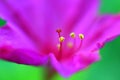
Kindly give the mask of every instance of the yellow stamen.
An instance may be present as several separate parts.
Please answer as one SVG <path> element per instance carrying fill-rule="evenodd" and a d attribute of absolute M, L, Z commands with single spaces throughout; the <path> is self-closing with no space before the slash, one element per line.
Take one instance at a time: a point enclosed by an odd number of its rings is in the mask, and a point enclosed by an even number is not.
<path fill-rule="evenodd" d="M 79 37 L 81 40 L 84 39 L 84 35 L 83 34 L 79 34 Z"/>
<path fill-rule="evenodd" d="M 71 34 L 70 32 L 70 37 L 73 38 L 77 37 L 76 36 L 74 32 L 72 32 Z"/>
<path fill-rule="evenodd" d="M 61 36 L 59 39 L 59 42 L 63 42 L 65 39 L 65 38 Z"/>

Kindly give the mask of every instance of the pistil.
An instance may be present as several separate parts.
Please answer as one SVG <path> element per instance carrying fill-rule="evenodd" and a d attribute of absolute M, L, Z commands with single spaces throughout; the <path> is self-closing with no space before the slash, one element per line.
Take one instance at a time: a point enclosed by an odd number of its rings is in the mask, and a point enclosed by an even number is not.
<path fill-rule="evenodd" d="M 62 43 L 64 42 L 65 38 L 62 36 L 61 35 L 62 30 L 61 29 L 57 29 L 56 31 L 58 34 L 59 40 L 59 44 L 57 45 L 59 50 L 58 57 L 59 60 L 62 56 Z"/>

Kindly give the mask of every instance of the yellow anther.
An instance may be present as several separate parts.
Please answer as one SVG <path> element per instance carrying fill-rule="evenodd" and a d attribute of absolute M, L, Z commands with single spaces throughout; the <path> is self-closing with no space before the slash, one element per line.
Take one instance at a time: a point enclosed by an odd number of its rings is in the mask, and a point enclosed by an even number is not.
<path fill-rule="evenodd" d="M 61 36 L 59 39 L 60 42 L 62 42 L 66 39 L 65 38 Z"/>
<path fill-rule="evenodd" d="M 68 42 L 67 45 L 70 49 L 71 48 L 73 47 L 73 43 L 72 42 Z"/>
<path fill-rule="evenodd" d="M 72 32 L 71 34 L 70 32 L 70 37 L 72 38 L 76 38 L 74 37 L 76 36 L 74 32 Z"/>
<path fill-rule="evenodd" d="M 84 39 L 84 35 L 83 34 L 79 34 L 79 38 L 82 39 Z"/>

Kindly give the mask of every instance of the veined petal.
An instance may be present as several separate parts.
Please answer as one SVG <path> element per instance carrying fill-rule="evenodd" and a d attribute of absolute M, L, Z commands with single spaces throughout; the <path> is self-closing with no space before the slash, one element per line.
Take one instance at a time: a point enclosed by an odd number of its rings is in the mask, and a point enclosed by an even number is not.
<path fill-rule="evenodd" d="M 56 32 L 57 27 L 58 28 L 61 28 L 63 33 L 66 36 L 72 29 L 76 27 L 75 25 L 79 23 L 84 19 L 83 23 L 87 22 L 89 22 L 85 20 L 89 20 L 91 21 L 94 17 L 93 15 L 97 12 L 95 12 L 97 8 L 98 0 L 29 0 L 23 1 L 25 0 L 17 1 L 19 0 L 14 1 L 0 0 L 0 16 L 4 18 L 7 22 L 11 23 L 11 24 L 16 26 L 23 30 L 27 35 L 35 41 L 38 46 L 41 46 L 43 42 L 44 43 L 49 43 L 48 46 L 50 43 L 54 46 L 56 46 L 52 44 L 57 43 L 58 36 Z M 91 9 L 90 14 L 86 14 L 89 13 L 88 7 L 91 7 Z M 87 18 L 91 16 L 92 16 L 91 19 L 89 19 Z M 93 6 L 94 4 L 93 8 L 92 10 L 92 4 Z M 92 12 L 93 10 L 93 14 Z M 84 18 L 85 16 L 85 19 Z"/>
<path fill-rule="evenodd" d="M 89 65 L 99 60 L 100 58 L 99 53 L 95 52 L 93 53 L 79 53 L 79 54 L 74 56 L 67 60 L 62 62 L 57 61 L 54 55 L 52 54 L 50 54 L 51 63 L 52 65 L 59 73 L 61 75 L 64 77 L 68 77 L 75 73 L 84 69 L 88 67 L 89 67 Z"/>
<path fill-rule="evenodd" d="M 38 53 L 40 52 L 36 50 L 38 49 L 34 49 L 37 47 L 34 47 L 34 46 L 30 40 L 26 38 L 24 34 L 23 34 L 19 31 L 15 30 L 15 31 L 12 29 L 7 25 L 0 28 L 0 59 L 3 59 L 9 61 L 15 62 L 20 64 L 33 65 L 35 66 L 43 64 L 45 61 L 45 60 L 44 56 L 42 56 Z"/>
<path fill-rule="evenodd" d="M 77 16 L 79 17 L 78 20 L 78 21 L 72 30 L 73 31 L 77 34 L 82 33 L 84 33 L 86 29 L 89 29 L 90 27 L 90 25 L 94 24 L 95 19 L 96 21 L 96 16 L 98 16 L 98 12 L 100 1 L 98 0 L 90 0 L 92 1 L 87 1 L 84 5 L 85 8 L 81 8 L 84 9 L 80 12 L 84 13 L 79 15 L 82 17 Z"/>
<path fill-rule="evenodd" d="M 22 30 L 29 38 L 32 38 L 30 39 L 34 41 L 32 42 L 36 42 L 42 45 L 41 37 L 45 37 L 43 36 L 42 36 L 43 34 L 40 33 L 42 33 L 42 29 L 43 31 L 42 27 L 39 26 L 39 28 L 36 24 L 36 21 L 38 24 L 38 21 L 39 21 L 40 24 L 42 22 L 35 16 L 39 14 L 36 14 L 36 8 L 37 10 L 39 9 L 34 6 L 36 4 L 36 0 L 34 3 L 32 0 L 28 0 L 24 1 L 24 0 L 19 1 L 17 0 L 13 2 L 14 1 L 7 1 L 9 0 L 3 1 L 5 0 L 0 0 L 0 13 L 1 11 L 0 16 L 1 17 L 6 20 L 8 24 L 12 24 L 13 25 L 9 27 L 12 27 L 13 26 L 18 28 Z M 40 36 L 37 35 L 41 35 L 40 34 L 42 35 Z M 40 31 L 37 31 L 38 30 Z"/>
<path fill-rule="evenodd" d="M 12 46 L 8 46 L 4 45 L 5 46 L 0 47 L 0 59 L 6 60 L 7 61 L 14 62 L 20 64 L 29 65 L 34 66 L 38 66 L 42 65 L 47 64 L 47 56 L 40 55 L 38 52 L 33 51 L 29 49 L 29 50 L 21 48 L 20 50 L 20 48 L 16 49 L 11 47 Z"/>
<path fill-rule="evenodd" d="M 82 48 L 86 48 L 85 47 L 90 50 L 94 48 L 98 48 L 98 49 L 103 47 L 103 46 L 105 43 L 114 39 L 118 36 L 120 35 L 120 29 L 119 31 L 120 27 L 120 14 L 116 15 L 108 15 L 99 17 L 98 21 L 92 26 L 90 27 L 92 27 L 88 32 L 87 30 L 88 35 L 87 33 L 86 38 L 84 41 L 84 47 Z"/>
<path fill-rule="evenodd" d="M 66 31 L 65 32 L 67 33 L 64 33 L 68 35 L 64 36 L 70 38 L 65 40 L 66 44 L 68 43 L 69 40 L 71 40 L 71 37 L 67 36 L 71 33 L 69 32 L 73 32 L 77 35 L 76 36 L 81 33 L 81 34 L 85 35 L 85 39 L 86 38 L 86 34 L 90 34 L 88 33 L 84 33 L 88 31 L 86 30 L 90 30 L 91 27 L 92 29 L 92 25 L 95 24 L 96 18 L 97 15 L 98 17 L 98 10 L 100 2 L 99 0 L 81 0 L 81 3 L 78 3 L 82 5 L 80 8 L 80 6 L 78 7 L 77 8 L 75 12 L 72 13 L 75 13 L 70 15 L 68 19 L 66 18 L 68 20 L 65 20 L 70 22 L 68 22 L 69 26 L 67 26 L 65 27 Z M 79 47 L 80 43 L 79 45 L 80 41 L 80 39 L 78 38 L 79 39 L 75 39 L 75 42 L 78 43 L 74 45 L 78 46 L 74 48 L 76 48 Z M 72 17 L 70 16 L 75 17 L 73 19 L 69 19 L 70 18 Z M 72 27 L 71 25 L 72 23 L 73 25 Z M 72 22 L 73 20 L 74 22 L 75 23 Z M 66 45 L 64 46 L 67 47 Z"/>

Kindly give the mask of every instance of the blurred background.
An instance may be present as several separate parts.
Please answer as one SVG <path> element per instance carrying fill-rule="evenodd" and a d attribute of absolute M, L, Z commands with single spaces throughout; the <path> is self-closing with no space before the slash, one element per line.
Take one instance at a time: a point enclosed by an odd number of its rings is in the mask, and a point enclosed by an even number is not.
<path fill-rule="evenodd" d="M 98 62 L 92 65 L 87 69 L 78 73 L 74 74 L 73 76 L 68 79 L 71 80 L 120 80 L 120 37 L 119 37 L 114 40 L 114 41 L 107 43 L 103 49 L 101 49 L 100 54 L 101 52 L 101 57 L 102 59 Z M 40 67 L 39 68 L 35 67 L 27 66 L 13 63 L 4 61 L 2 60 L 0 60 L 0 80 L 42 80 L 42 79 L 44 76 L 43 71 L 44 73 L 44 68 Z M 100 12 L 101 14 L 112 13 L 120 13 L 120 0 L 101 0 L 102 2 L 100 8 Z M 56 76 L 55 76 L 53 80 L 66 80 L 64 79 L 58 75 Z M 6 22 L 1 20 L 0 21 L 0 26 L 4 24 Z"/>

